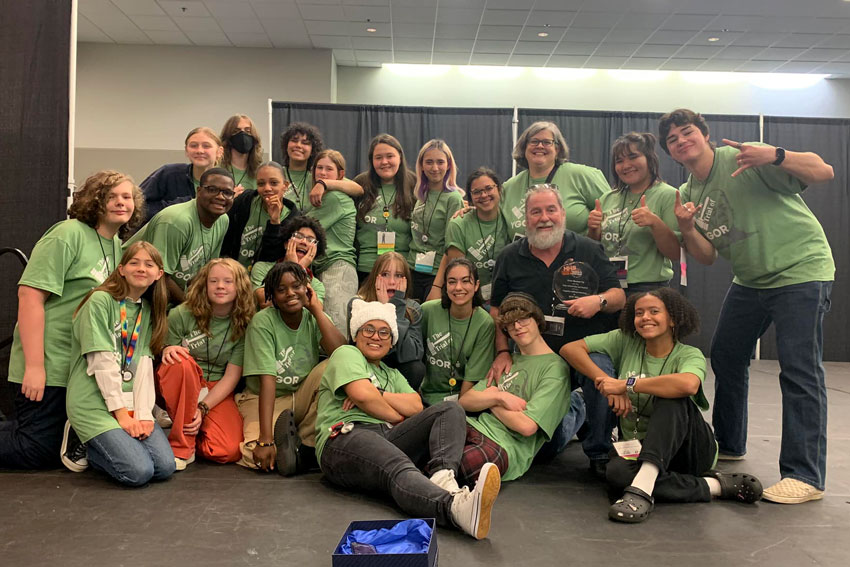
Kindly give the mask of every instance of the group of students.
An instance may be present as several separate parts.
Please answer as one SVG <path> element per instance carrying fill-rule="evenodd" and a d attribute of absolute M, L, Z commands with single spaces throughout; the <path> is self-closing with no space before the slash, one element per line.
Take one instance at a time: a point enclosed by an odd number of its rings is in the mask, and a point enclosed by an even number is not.
<path fill-rule="evenodd" d="M 700 414 L 709 408 L 702 388 L 706 359 L 681 339 L 698 330 L 697 310 L 668 286 L 682 244 L 700 261 L 713 261 L 717 244 L 705 213 L 715 208 L 706 178 L 722 174 L 690 167 L 708 154 L 687 155 L 703 145 L 715 156 L 700 116 L 681 109 L 662 119 L 662 147 L 692 171 L 684 199 L 660 178 L 655 135 L 630 132 L 616 140 L 612 149 L 613 189 L 598 169 L 569 162 L 568 146 L 556 124 L 538 121 L 521 135 L 512 155 L 525 170 L 504 183 L 485 166 L 470 173 L 464 190 L 457 186 L 457 165 L 446 141 L 432 139 L 423 146 L 411 172 L 398 139 L 383 133 L 371 140 L 368 170 L 348 180 L 343 155 L 325 147 L 318 129 L 295 122 L 280 135 L 283 164 L 262 161 L 261 140 L 248 116 L 232 116 L 218 137 L 209 127 L 192 129 L 184 143 L 190 164 L 165 164 L 137 187 L 127 175 L 107 170 L 90 176 L 76 195 L 67 220 L 56 224 L 38 241 L 19 283 L 19 312 L 8 379 L 20 384 L 14 421 L 0 422 L 0 468 L 42 468 L 61 462 L 76 472 L 91 466 L 132 487 L 166 478 L 199 458 L 288 475 L 319 468 L 331 482 L 351 489 L 385 491 L 409 515 L 434 517 L 477 538 L 486 537 L 501 481 L 522 477 L 540 451 L 554 456 L 582 425 L 584 406 L 570 371 L 585 376 L 618 417 L 619 440 L 602 475 L 625 492 L 608 512 L 612 520 L 638 522 L 647 518 L 656 501 L 707 501 L 715 497 L 754 502 L 762 497 L 761 483 L 750 474 L 713 472 L 718 456 L 742 457 L 740 447 L 724 448 Z M 547 241 L 559 213 L 568 229 L 609 257 L 628 296 L 618 318 L 608 317 L 604 334 L 582 334 L 555 352 L 544 338 L 550 315 L 524 290 L 499 290 L 499 304 L 490 304 L 500 263 L 524 241 L 531 253 L 558 245 L 564 231 Z M 787 200 L 798 200 L 805 181 L 821 181 L 811 157 L 785 150 L 803 181 L 775 191 Z M 765 156 L 751 157 L 752 145 L 737 144 L 737 166 L 724 174 L 762 174 Z M 554 194 L 553 211 L 529 202 L 547 191 Z M 606 371 L 599 367 L 597 354 L 607 355 Z M 735 282 L 748 283 L 743 269 Z"/>

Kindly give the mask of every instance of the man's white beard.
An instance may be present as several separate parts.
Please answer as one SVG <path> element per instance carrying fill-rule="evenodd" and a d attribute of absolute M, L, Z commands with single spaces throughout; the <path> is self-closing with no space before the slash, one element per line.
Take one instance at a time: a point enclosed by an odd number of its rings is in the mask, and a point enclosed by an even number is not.
<path fill-rule="evenodd" d="M 561 242 L 565 233 L 565 224 L 556 224 L 551 232 L 544 233 L 540 233 L 536 230 L 528 230 L 528 235 L 527 235 L 529 243 L 533 248 L 542 250 L 550 248 Z"/>

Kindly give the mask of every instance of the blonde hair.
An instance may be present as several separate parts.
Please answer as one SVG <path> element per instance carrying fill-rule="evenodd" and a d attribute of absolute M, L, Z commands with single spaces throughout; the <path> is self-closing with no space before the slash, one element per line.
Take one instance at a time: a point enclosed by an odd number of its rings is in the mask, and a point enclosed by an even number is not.
<path fill-rule="evenodd" d="M 255 302 L 249 277 L 245 268 L 236 260 L 229 258 L 215 258 L 202 267 L 189 285 L 184 303 L 189 309 L 195 318 L 201 333 L 210 334 L 209 324 L 212 318 L 212 308 L 207 290 L 208 279 L 212 268 L 216 266 L 224 266 L 233 274 L 236 290 L 236 298 L 230 314 L 231 326 L 231 339 L 234 343 L 244 335 L 248 324 L 255 313 Z"/>

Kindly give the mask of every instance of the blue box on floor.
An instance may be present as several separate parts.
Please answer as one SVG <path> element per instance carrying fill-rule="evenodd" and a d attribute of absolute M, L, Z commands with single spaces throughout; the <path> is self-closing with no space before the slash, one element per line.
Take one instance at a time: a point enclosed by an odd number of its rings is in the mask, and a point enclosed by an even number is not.
<path fill-rule="evenodd" d="M 432 531 L 427 553 L 397 554 L 379 554 L 347 555 L 339 553 L 340 548 L 345 542 L 346 538 L 351 531 L 359 530 L 391 529 L 401 520 L 382 520 L 360 521 L 351 522 L 343 535 L 332 556 L 332 567 L 436 567 L 438 554 L 436 525 L 434 518 L 422 518 L 431 527 Z"/>

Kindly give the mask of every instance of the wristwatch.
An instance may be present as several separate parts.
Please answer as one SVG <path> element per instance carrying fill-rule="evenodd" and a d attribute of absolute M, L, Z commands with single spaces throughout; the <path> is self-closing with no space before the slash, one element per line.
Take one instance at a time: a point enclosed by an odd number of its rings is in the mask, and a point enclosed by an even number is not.
<path fill-rule="evenodd" d="M 626 379 L 626 390 L 628 394 L 635 394 L 634 390 L 634 386 L 637 380 L 636 376 L 632 376 Z"/>
<path fill-rule="evenodd" d="M 600 303 L 600 311 L 604 310 L 604 308 L 608 305 L 608 301 L 603 295 L 599 295 Z"/>
<path fill-rule="evenodd" d="M 775 166 L 779 166 L 784 160 L 786 156 L 786 150 L 781 147 L 776 147 L 776 159 L 771 164 Z"/>

